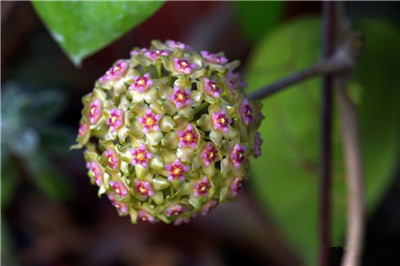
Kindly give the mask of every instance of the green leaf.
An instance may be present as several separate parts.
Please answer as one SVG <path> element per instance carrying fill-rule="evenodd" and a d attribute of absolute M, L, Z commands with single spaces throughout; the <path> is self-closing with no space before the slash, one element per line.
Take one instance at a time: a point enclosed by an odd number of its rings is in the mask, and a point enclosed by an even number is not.
<path fill-rule="evenodd" d="M 14 196 L 18 186 L 20 182 L 20 178 L 17 171 L 16 167 L 17 166 L 13 164 L 11 159 L 2 157 L 1 178 L 1 206 L 4 207 L 9 205 Z"/>
<path fill-rule="evenodd" d="M 65 158 L 74 154 L 69 151 L 70 146 L 74 144 L 75 141 L 74 134 L 68 129 L 60 127 L 52 127 L 47 127 L 38 129 L 39 134 L 41 142 L 40 153 L 48 158 L 55 158 L 53 157 L 61 158 Z"/>
<path fill-rule="evenodd" d="M 263 140 L 263 156 L 254 161 L 252 176 L 253 187 L 261 200 L 273 214 L 291 239 L 299 246 L 300 254 L 304 255 L 308 264 L 315 264 L 318 240 L 317 236 L 319 145 L 320 78 L 314 78 L 264 100 L 263 113 L 265 117 L 260 129 Z M 369 22 L 362 25 L 368 40 L 356 73 L 356 81 L 363 89 L 362 99 L 359 104 L 361 139 L 366 179 L 366 193 L 369 212 L 376 205 L 386 188 L 394 170 L 398 137 L 399 105 L 395 103 L 399 98 L 399 78 L 400 60 L 400 44 L 399 35 L 391 26 Z M 258 44 L 247 67 L 247 79 L 250 90 L 254 90 L 279 79 L 288 74 L 318 61 L 320 52 L 320 20 L 316 18 L 306 18 L 289 23 L 277 29 Z M 333 203 L 332 234 L 332 245 L 342 245 L 345 226 L 346 206 L 346 191 L 342 151 L 339 130 L 339 120 L 335 116 L 334 125 Z"/>
<path fill-rule="evenodd" d="M 26 105 L 22 106 L 19 111 L 21 118 L 23 118 L 25 123 L 35 126 L 47 124 L 54 118 L 59 114 L 64 107 L 66 103 L 66 95 L 61 90 L 53 89 L 44 90 L 35 92 L 30 92 L 22 93 L 26 95 L 21 95 L 21 97 L 27 97 L 29 100 Z"/>
<path fill-rule="evenodd" d="M 269 32 L 278 22 L 281 18 L 283 14 L 285 2 L 270 2 L 238 1 L 234 3 L 235 9 L 241 25 L 243 29 L 248 36 L 251 41 L 256 41 L 263 37 L 265 33 Z"/>
<path fill-rule="evenodd" d="M 82 59 L 104 47 L 111 42 L 120 37 L 129 30 L 143 21 L 155 12 L 164 3 L 161 1 L 157 2 L 149 1 L 75 1 L 34 1 L 33 5 L 39 15 L 46 25 L 51 35 L 69 57 L 74 64 L 80 66 Z"/>
<path fill-rule="evenodd" d="M 43 158 L 37 155 L 28 160 L 25 161 L 26 165 L 30 171 L 32 175 L 32 182 L 46 195 L 51 198 L 56 200 L 63 201 L 68 200 L 71 194 L 71 189 L 70 184 L 66 178 L 59 172 L 55 171 L 47 161 Z"/>

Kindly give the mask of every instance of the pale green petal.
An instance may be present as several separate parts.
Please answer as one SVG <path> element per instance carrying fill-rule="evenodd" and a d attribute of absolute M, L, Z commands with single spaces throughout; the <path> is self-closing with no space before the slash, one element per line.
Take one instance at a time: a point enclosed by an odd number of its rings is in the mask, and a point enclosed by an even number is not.
<path fill-rule="evenodd" d="M 191 82 L 189 78 L 185 76 L 180 78 L 179 78 L 174 82 L 174 86 L 178 86 L 180 88 L 184 90 L 189 89 L 191 89 Z"/>
<path fill-rule="evenodd" d="M 213 130 L 212 129 L 209 135 L 210 140 L 217 146 L 215 147 L 221 147 L 222 145 L 222 137 L 223 133 L 219 131 Z"/>
<path fill-rule="evenodd" d="M 180 140 L 178 136 L 175 132 L 170 132 L 165 135 L 165 136 L 161 141 L 161 145 L 169 149 L 174 149 L 178 148 Z"/>
<path fill-rule="evenodd" d="M 154 196 L 152 198 L 155 202 L 155 203 L 159 205 L 163 203 L 164 199 L 163 198 L 163 193 L 161 191 L 157 191 L 159 192 L 156 192 Z"/>
<path fill-rule="evenodd" d="M 181 159 L 183 163 L 188 164 L 190 163 L 194 155 L 194 150 L 192 148 L 188 147 L 183 147 L 185 148 L 178 148 L 177 151 L 177 157 Z"/>
<path fill-rule="evenodd" d="M 229 162 L 228 158 L 224 158 L 221 162 L 220 167 L 221 165 L 221 171 L 222 177 L 224 177 L 228 176 L 232 167 L 232 166 Z"/>
<path fill-rule="evenodd" d="M 206 131 L 210 131 L 212 127 L 210 115 L 206 114 L 204 114 L 195 122 L 196 126 L 199 126 L 202 130 Z"/>
<path fill-rule="evenodd" d="M 175 114 L 175 117 L 179 117 L 179 116 L 187 118 L 188 120 L 192 120 L 194 116 L 194 111 L 192 107 L 190 106 L 186 106 L 180 109 L 178 109 L 178 112 L 176 116 Z"/>
<path fill-rule="evenodd" d="M 152 179 L 152 186 L 154 190 L 162 190 L 169 187 L 172 184 L 164 178 L 163 178 L 159 176 Z"/>
<path fill-rule="evenodd" d="M 149 167 L 154 170 L 164 170 L 164 163 L 162 157 L 159 155 L 155 155 L 149 162 Z"/>
<path fill-rule="evenodd" d="M 163 132 L 169 132 L 176 127 L 177 124 L 176 123 L 170 116 L 163 116 L 159 123 L 160 130 Z"/>
<path fill-rule="evenodd" d="M 157 131 L 152 131 L 146 134 L 146 143 L 152 146 L 154 146 L 158 145 L 163 137 L 163 134 L 161 132 Z"/>

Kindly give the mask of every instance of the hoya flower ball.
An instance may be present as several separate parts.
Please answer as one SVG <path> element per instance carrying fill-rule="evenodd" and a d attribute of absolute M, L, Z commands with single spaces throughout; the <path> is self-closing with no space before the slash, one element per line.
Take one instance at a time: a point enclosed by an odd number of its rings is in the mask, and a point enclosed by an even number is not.
<path fill-rule="evenodd" d="M 118 60 L 96 83 L 92 92 L 82 98 L 84 106 L 77 141 L 77 148 L 86 147 L 84 154 L 89 176 L 93 184 L 99 186 L 99 195 L 105 194 L 121 216 L 129 215 L 133 223 L 142 220 L 150 222 L 160 221 L 177 224 L 185 223 L 198 214 L 204 215 L 219 204 L 235 198 L 250 170 L 250 159 L 260 155 L 261 136 L 256 132 L 262 118 L 260 103 L 248 101 L 244 92 L 245 84 L 234 70 L 240 64 L 236 61 L 231 62 L 222 54 L 215 54 L 205 51 L 197 52 L 181 42 L 169 41 L 164 42 L 154 41 L 149 49 L 132 49 L 130 58 Z"/>

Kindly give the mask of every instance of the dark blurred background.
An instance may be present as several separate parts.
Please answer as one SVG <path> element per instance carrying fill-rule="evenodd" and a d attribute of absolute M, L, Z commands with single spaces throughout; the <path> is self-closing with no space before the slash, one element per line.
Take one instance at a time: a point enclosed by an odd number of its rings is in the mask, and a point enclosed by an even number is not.
<path fill-rule="evenodd" d="M 69 151 L 69 146 L 74 142 L 81 113 L 81 97 L 92 90 L 94 81 L 104 73 L 117 58 L 126 58 L 133 46 L 147 47 L 152 39 L 173 39 L 188 43 L 196 50 L 223 51 L 231 59 L 239 59 L 245 64 L 255 42 L 253 37 L 245 33 L 237 18 L 237 5 L 231 2 L 168 2 L 151 17 L 110 45 L 84 60 L 80 68 L 76 68 L 63 53 L 51 37 L 29 2 L 1 2 L 1 15 L 2 156 L 2 261 L 4 265 L 235 265 L 297 265 L 303 263 L 302 256 L 284 234 L 276 221 L 253 195 L 251 178 L 239 196 L 237 202 L 223 205 L 205 217 L 199 217 L 189 224 L 177 227 L 170 225 L 140 223 L 132 226 L 128 218 L 120 218 L 107 198 L 97 198 L 97 187 L 90 185 L 81 151 Z M 363 261 L 364 265 L 400 265 L 400 175 L 396 176 L 384 198 L 376 210 L 368 220 Z M 399 27 L 400 15 L 399 3 L 376 4 L 351 2 L 346 5 L 351 18 L 366 17 L 384 18 Z M 319 15 L 321 7 L 321 2 L 285 2 L 279 23 L 310 14 Z M 338 265 L 343 250 L 339 247 L 332 247 L 332 265 Z"/>

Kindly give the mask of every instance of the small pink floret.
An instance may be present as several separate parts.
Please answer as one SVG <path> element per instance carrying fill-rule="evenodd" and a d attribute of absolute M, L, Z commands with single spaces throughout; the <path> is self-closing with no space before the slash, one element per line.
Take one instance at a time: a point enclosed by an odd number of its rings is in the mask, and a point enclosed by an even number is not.
<path fill-rule="evenodd" d="M 109 166 L 114 169 L 119 169 L 120 162 L 119 159 L 117 152 L 113 149 L 109 148 L 111 149 L 109 149 L 105 151 L 105 155 L 107 159 Z"/>
<path fill-rule="evenodd" d="M 238 143 L 236 143 L 233 148 L 230 154 L 230 158 L 236 169 L 239 169 L 242 163 L 244 162 L 245 158 L 244 154 L 246 150 L 246 146 L 242 145 L 241 145 Z"/>
<path fill-rule="evenodd" d="M 184 106 L 189 106 L 193 103 L 190 97 L 191 90 L 187 89 L 188 90 L 183 90 L 179 87 L 178 86 L 174 86 L 174 90 L 173 94 L 169 95 L 168 97 L 175 105 L 178 109 L 182 108 Z"/>
<path fill-rule="evenodd" d="M 134 179 L 135 189 L 135 191 L 141 194 L 141 196 L 145 199 L 150 196 L 154 196 L 155 194 L 151 186 L 150 182 L 145 181 L 141 181 L 137 179 Z"/>
<path fill-rule="evenodd" d="M 252 116 L 253 111 L 249 103 L 248 99 L 244 99 L 241 106 L 240 107 L 240 114 L 243 121 L 246 125 L 250 124 L 253 120 L 253 114 Z"/>
<path fill-rule="evenodd" d="M 99 80 L 101 83 L 111 80 L 115 80 L 121 78 L 126 72 L 129 66 L 130 65 L 126 62 L 122 60 L 119 60 L 116 65 L 110 68 Z"/>
<path fill-rule="evenodd" d="M 174 50 L 179 48 L 180 49 L 183 51 L 187 51 L 191 49 L 192 48 L 188 45 L 178 41 L 168 40 L 166 42 L 169 47 Z"/>
<path fill-rule="evenodd" d="M 112 133 L 116 131 L 117 129 L 121 128 L 124 122 L 124 113 L 122 109 L 118 109 L 112 108 L 110 111 L 110 115 L 111 117 L 107 120 L 107 124 L 110 125 L 110 132 Z"/>
<path fill-rule="evenodd" d="M 137 76 L 133 77 L 134 82 L 129 87 L 130 90 L 134 90 L 139 92 L 142 93 L 146 92 L 146 91 L 154 85 L 154 83 L 150 78 L 150 73 L 147 73 L 142 76 Z"/>
<path fill-rule="evenodd" d="M 217 83 L 213 80 L 209 80 L 208 78 L 204 78 L 203 80 L 204 84 L 204 89 L 206 93 L 216 98 L 218 98 L 222 92 L 222 89 L 215 84 Z"/>
<path fill-rule="evenodd" d="M 242 79 L 240 74 L 239 73 L 235 73 L 231 71 L 229 71 L 226 77 L 226 82 L 228 87 L 232 92 L 235 91 L 239 87 L 246 88 L 247 86 L 247 85 Z"/>
<path fill-rule="evenodd" d="M 214 54 L 207 51 L 202 51 L 200 52 L 203 58 L 210 63 L 217 64 L 226 64 L 228 61 L 229 60 L 225 57 Z"/>
<path fill-rule="evenodd" d="M 138 213 L 138 218 L 142 220 L 143 221 L 147 221 L 151 223 L 154 223 L 155 221 L 154 217 L 150 215 L 147 211 L 143 210 L 139 210 Z"/>
<path fill-rule="evenodd" d="M 206 203 L 203 207 L 201 211 L 201 215 L 206 215 L 213 209 L 218 205 L 218 200 L 216 199 L 212 199 L 212 200 Z"/>
<path fill-rule="evenodd" d="M 213 162 L 218 161 L 218 152 L 216 148 L 209 142 L 208 141 L 205 148 L 200 155 L 200 157 L 203 161 L 206 168 Z"/>
<path fill-rule="evenodd" d="M 160 120 L 162 117 L 162 115 L 158 114 L 156 115 L 152 112 L 150 108 L 147 108 L 146 111 L 145 115 L 146 116 L 140 117 L 137 119 L 138 123 L 142 124 L 143 128 L 142 130 L 144 134 L 146 134 L 150 131 L 159 131 L 159 127 L 158 124 Z"/>
<path fill-rule="evenodd" d="M 218 113 L 219 112 L 213 112 L 212 117 L 214 129 L 217 130 L 221 131 L 225 133 L 228 133 L 229 131 L 228 125 L 231 123 L 231 119 L 227 118 L 226 115 L 225 109 L 220 109 L 222 110 Z"/>
<path fill-rule="evenodd" d="M 194 128 L 192 124 L 189 124 L 186 128 L 185 130 L 176 132 L 180 139 L 179 147 L 181 148 L 189 146 L 190 147 L 193 149 L 196 149 L 197 147 L 198 135 Z"/>
<path fill-rule="evenodd" d="M 152 157 L 153 159 L 153 154 L 152 154 L 149 152 L 148 151 L 143 143 L 136 149 L 131 148 L 130 151 L 133 156 L 133 158 L 131 162 L 133 166 L 140 165 L 145 168 L 149 167 L 148 166 L 148 162 Z"/>
<path fill-rule="evenodd" d="M 174 64 L 174 70 L 180 73 L 188 75 L 191 74 L 193 70 L 198 66 L 188 61 L 188 59 L 183 59 L 173 58 Z"/>
<path fill-rule="evenodd" d="M 208 192 L 211 187 L 211 184 L 207 176 L 204 176 L 200 181 L 196 182 L 193 186 L 194 191 L 193 193 L 193 197 L 206 196 L 207 196 Z"/>
<path fill-rule="evenodd" d="M 78 137 L 80 137 L 86 134 L 89 128 L 89 126 L 87 124 L 83 123 L 81 123 L 79 129 L 78 133 Z"/>
<path fill-rule="evenodd" d="M 146 51 L 144 54 L 145 56 L 154 62 L 159 58 L 162 56 L 167 56 L 169 55 L 169 51 L 165 50 L 161 50 L 155 49 L 154 50 Z"/>
<path fill-rule="evenodd" d="M 241 188 L 243 187 L 244 179 L 236 177 L 237 178 L 234 178 L 230 186 L 230 189 L 233 197 L 237 196 L 238 193 Z"/>
<path fill-rule="evenodd" d="M 183 207 L 184 206 L 182 206 L 178 204 L 175 205 L 170 207 L 169 207 L 166 209 L 165 214 L 167 217 L 174 216 L 178 215 L 184 212 L 185 211 Z"/>
<path fill-rule="evenodd" d="M 128 191 L 124 184 L 120 181 L 115 181 L 111 180 L 110 182 L 109 180 L 109 184 L 114 191 L 118 196 L 122 198 L 126 196 L 128 193 Z"/>
<path fill-rule="evenodd" d="M 102 185 L 103 179 L 103 171 L 102 169 L 97 162 L 91 161 L 93 162 L 88 162 L 87 161 L 86 166 L 88 169 L 93 175 L 93 177 L 96 183 L 99 187 Z"/>
<path fill-rule="evenodd" d="M 254 154 L 255 158 L 260 157 L 262 153 L 261 148 L 263 141 L 259 132 L 258 131 L 255 135 L 254 140 L 254 144 L 253 148 L 254 150 Z"/>
<path fill-rule="evenodd" d="M 192 168 L 189 166 L 183 165 L 180 159 L 178 157 L 172 164 L 168 165 L 165 166 L 165 168 L 169 173 L 167 180 L 170 181 L 177 179 L 182 182 L 186 181 L 185 180 L 184 174 L 190 170 Z"/>
<path fill-rule="evenodd" d="M 126 203 L 118 202 L 115 201 L 115 198 L 113 194 L 107 194 L 107 195 L 111 202 L 113 206 L 114 206 L 123 214 L 127 214 L 128 212 L 128 205 Z"/>
<path fill-rule="evenodd" d="M 174 225 L 176 226 L 184 224 L 188 224 L 190 222 L 190 218 L 185 217 L 181 217 L 179 218 L 174 221 Z"/>
<path fill-rule="evenodd" d="M 97 121 L 101 118 L 102 114 L 102 103 L 99 99 L 95 99 L 95 100 L 91 102 L 90 106 L 89 117 L 90 122 L 92 125 L 97 123 Z"/>

